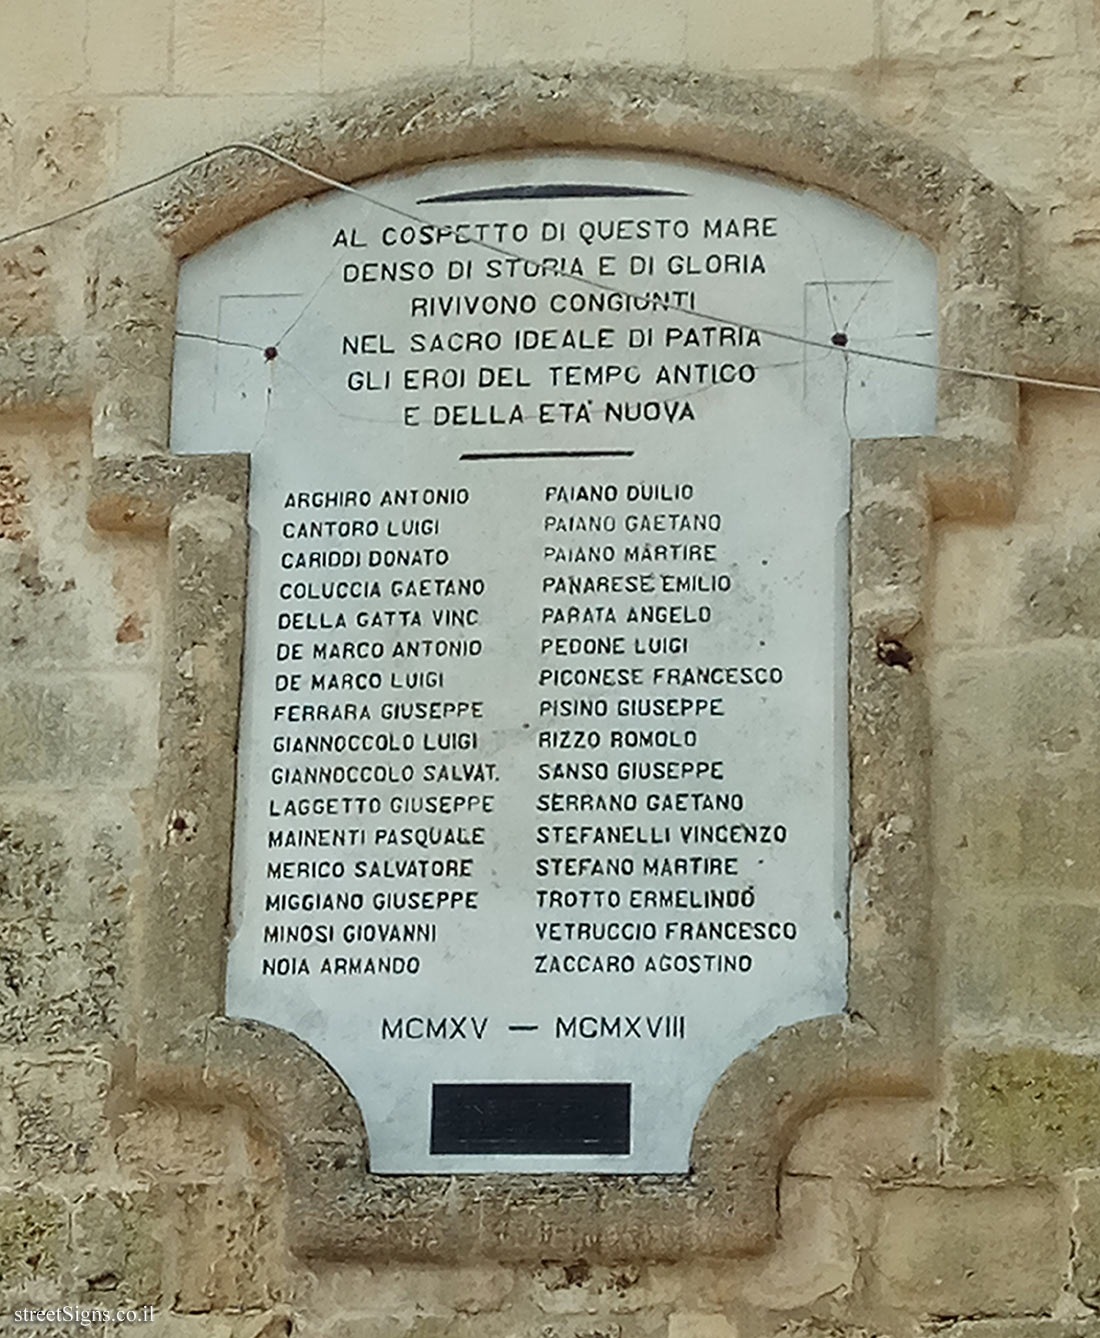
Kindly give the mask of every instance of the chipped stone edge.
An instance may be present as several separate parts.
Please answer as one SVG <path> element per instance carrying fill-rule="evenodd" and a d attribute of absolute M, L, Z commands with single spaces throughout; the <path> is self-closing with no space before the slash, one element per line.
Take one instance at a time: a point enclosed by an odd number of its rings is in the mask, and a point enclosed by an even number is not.
<path fill-rule="evenodd" d="M 281 1143 L 289 1188 L 291 1246 L 302 1256 L 517 1260 L 585 1255 L 617 1260 L 750 1253 L 765 1249 L 775 1236 L 777 1169 L 802 1120 L 843 1096 L 921 1095 L 934 1076 L 928 803 L 929 725 L 919 652 L 930 524 L 938 516 L 1002 518 L 1013 512 L 1017 472 L 1017 387 L 958 375 L 942 377 L 937 437 L 854 442 L 850 688 L 853 861 L 849 1013 L 786 1027 L 732 1063 L 714 1089 L 694 1133 L 691 1173 L 683 1176 L 372 1176 L 361 1113 L 339 1077 L 304 1043 L 267 1025 L 218 1017 L 223 1001 L 247 543 L 245 457 L 175 459 L 166 454 L 176 260 L 221 235 L 320 186 L 253 153 L 235 152 L 187 171 L 156 205 L 106 220 L 90 241 L 130 286 L 145 319 L 122 323 L 116 306 L 94 331 L 86 360 L 94 369 L 92 523 L 103 529 L 167 533 L 173 574 L 164 680 L 153 887 L 139 919 L 139 1077 L 147 1091 L 201 1099 L 232 1097 L 249 1105 Z M 760 170 L 836 193 L 925 238 L 940 254 L 942 361 L 1007 370 L 1044 357 L 1064 370 L 1099 345 L 1081 334 L 1100 325 L 1093 314 L 1041 324 L 1042 341 L 1025 333 L 1018 303 L 1019 215 L 1004 193 L 960 162 L 828 102 L 751 81 L 677 71 L 449 72 L 331 105 L 271 133 L 265 143 L 343 181 L 459 156 L 554 147 L 652 150 Z M 882 509 L 917 523 L 903 569 L 883 581 L 874 514 Z"/>

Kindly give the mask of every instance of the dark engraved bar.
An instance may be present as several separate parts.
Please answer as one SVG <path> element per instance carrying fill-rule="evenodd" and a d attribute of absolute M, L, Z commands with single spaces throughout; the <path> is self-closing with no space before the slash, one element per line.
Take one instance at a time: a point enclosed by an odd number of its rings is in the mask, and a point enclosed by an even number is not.
<path fill-rule="evenodd" d="M 660 188 L 634 187 L 608 184 L 568 183 L 548 183 L 536 185 L 522 185 L 466 190 L 418 199 L 417 204 L 438 204 L 511 200 L 531 200 L 577 198 L 632 198 L 636 197 L 685 196 L 687 192 Z"/>
<path fill-rule="evenodd" d="M 627 1083 L 516 1083 L 433 1084 L 430 1151 L 434 1155 L 627 1155 L 630 1151 L 631 1084 Z"/>

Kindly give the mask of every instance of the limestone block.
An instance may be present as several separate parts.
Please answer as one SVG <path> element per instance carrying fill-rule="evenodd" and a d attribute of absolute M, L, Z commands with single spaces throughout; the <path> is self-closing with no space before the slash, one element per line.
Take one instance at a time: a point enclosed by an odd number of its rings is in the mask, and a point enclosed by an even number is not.
<path fill-rule="evenodd" d="M 629 24 L 610 21 L 593 23 L 592 7 L 583 0 L 526 0 L 522 5 L 510 0 L 473 0 L 473 60 L 478 65 L 507 61 L 544 59 L 552 51 L 556 58 L 615 59 L 640 63 L 664 60 L 673 63 L 681 59 L 684 48 L 684 20 L 682 7 L 673 0 L 644 0 L 632 7 Z"/>
<path fill-rule="evenodd" d="M 326 0 L 324 17 L 323 86 L 326 91 L 356 88 L 375 80 L 420 67 L 465 64 L 471 56 L 472 0 L 412 0 L 398 7 L 383 0 Z"/>
<path fill-rule="evenodd" d="M 104 1121 L 104 1103 L 110 1080 L 109 1064 L 92 1054 L 86 1058 L 56 1058 L 22 1065 L 16 1071 L 13 1089 L 17 1124 L 16 1151 L 19 1165 L 29 1177 L 90 1172 L 102 1168 L 107 1158 L 107 1132 Z"/>
<path fill-rule="evenodd" d="M 121 926 L 131 868 L 138 858 L 142 838 L 135 822 L 116 817 L 99 822 L 84 799 L 75 812 L 63 804 L 41 809 L 7 803 L 0 810 L 0 1043 L 72 1046 L 116 1034 L 126 969 L 126 937 Z M 103 791 L 98 802 L 107 806 L 121 802 Z"/>
<path fill-rule="evenodd" d="M 1014 1175 L 1055 1174 L 1068 1169 L 1100 1165 L 1100 1061 L 1087 1056 L 1021 1048 L 1000 1053 L 964 1050 L 952 1058 L 950 1067 L 955 1123 L 947 1144 L 948 1161 L 958 1166 Z"/>
<path fill-rule="evenodd" d="M 1032 389 L 1022 396 L 1022 429 L 1025 446 L 1025 468 L 1017 517 L 1024 522 L 1050 517 L 1057 520 L 1067 515 L 1095 514 L 1100 511 L 1100 456 L 1094 447 L 1100 435 L 1100 396 L 1070 392 Z M 1097 217 L 1096 201 L 1090 201 L 1085 212 L 1094 222 Z"/>
<path fill-rule="evenodd" d="M 163 89 L 167 85 L 172 21 L 172 0 L 98 0 L 89 8 L 87 46 L 90 83 L 95 89 L 109 93 L 137 93 Z"/>
<path fill-rule="evenodd" d="M 171 1179 L 197 1182 L 273 1174 L 277 1169 L 269 1146 L 250 1125 L 244 1111 L 235 1106 L 196 1107 L 149 1102 L 121 1117 L 121 1128 L 115 1144 L 120 1162 L 142 1178 Z"/>
<path fill-rule="evenodd" d="M 22 243 L 8 244 L 0 254 L 0 337 L 26 336 L 49 333 L 57 328 L 56 301 L 56 281 L 51 269 L 50 256 L 51 244 L 41 239 L 31 238 Z"/>
<path fill-rule="evenodd" d="M 69 862 L 60 820 L 55 813 L 5 804 L 0 811 L 0 917 L 13 919 L 25 916 L 45 917 L 55 914 L 63 895 Z"/>
<path fill-rule="evenodd" d="M 1084 519 L 1072 533 L 1040 531 L 1027 534 L 1020 557 L 1021 569 L 1015 600 L 1017 621 L 1023 635 L 1042 637 L 1074 636 L 1094 639 L 1100 636 L 1100 529 L 1089 519 Z"/>
<path fill-rule="evenodd" d="M 373 1317 L 366 1327 L 362 1319 L 342 1316 L 317 1324 L 308 1331 L 322 1338 L 401 1338 L 644 1338 L 637 1328 L 626 1330 L 618 1321 L 606 1320 L 548 1324 L 534 1317 L 518 1318 L 514 1315 L 452 1316 L 417 1315 L 414 1298 L 408 1298 L 397 1315 Z"/>
<path fill-rule="evenodd" d="M 738 1329 L 733 1321 L 722 1315 L 709 1314 L 701 1312 L 682 1312 L 669 1315 L 668 1338 L 738 1338 Z"/>
<path fill-rule="evenodd" d="M 598 1265 L 581 1258 L 568 1261 L 545 1262 L 537 1268 L 527 1284 L 529 1292 L 538 1310 L 553 1314 L 585 1314 L 599 1315 L 632 1313 L 677 1302 L 681 1296 L 681 1280 L 671 1273 L 652 1266 L 629 1265 L 615 1266 Z M 692 1293 L 693 1305 L 700 1306 L 700 1298 Z"/>
<path fill-rule="evenodd" d="M 785 1165 L 789 1174 L 879 1180 L 901 1179 L 934 1170 L 937 1161 L 936 1108 L 932 1103 L 904 1100 L 842 1101 L 803 1124 Z"/>
<path fill-rule="evenodd" d="M 282 1242 L 282 1213 L 267 1189 L 257 1185 L 226 1183 L 181 1185 L 176 1189 L 172 1214 L 176 1273 L 173 1282 L 176 1309 L 195 1312 L 215 1311 L 226 1308 L 263 1308 L 281 1299 L 287 1267 Z"/>
<path fill-rule="evenodd" d="M 515 1279 L 511 1269 L 487 1263 L 444 1268 L 424 1265 L 396 1265 L 383 1269 L 368 1269 L 354 1264 L 318 1263 L 314 1265 L 315 1280 L 311 1292 L 311 1306 L 318 1314 L 334 1310 L 374 1317 L 396 1314 L 412 1302 L 418 1315 L 442 1317 L 457 1313 L 474 1315 L 500 1310 L 513 1290 Z"/>
<path fill-rule="evenodd" d="M 872 1202 L 869 1192 L 860 1186 L 833 1180 L 784 1175 L 780 1188 L 780 1237 L 775 1249 L 761 1258 L 744 1261 L 738 1293 L 747 1303 L 773 1310 L 793 1310 L 811 1306 L 824 1297 L 845 1297 L 853 1292 L 861 1250 L 870 1233 L 869 1212 Z"/>
<path fill-rule="evenodd" d="M 108 1307 L 155 1305 L 162 1299 L 163 1236 L 163 1196 L 156 1190 L 94 1192 L 77 1199 L 73 1209 L 73 1269 L 77 1284 L 90 1301 Z"/>
<path fill-rule="evenodd" d="M 978 643 L 985 647 L 1013 641 L 1020 636 L 1014 622 L 1014 601 L 1019 577 L 1017 534 L 1009 528 L 946 522 L 934 526 L 934 560 L 932 569 L 930 622 L 940 647 Z"/>
<path fill-rule="evenodd" d="M 808 21 L 804 0 L 778 0 L 765 6 L 745 0 L 715 6 L 707 0 L 694 0 L 687 6 L 686 59 L 690 65 L 722 70 L 822 69 L 855 65 L 873 57 L 875 42 L 875 15 L 872 0 L 825 0 L 814 6 L 812 21 Z"/>
<path fill-rule="evenodd" d="M 164 562 L 163 544 L 145 540 L 101 538 L 88 530 L 86 474 L 88 441 L 85 425 L 58 420 L 23 424 L 0 432 L 0 594 L 6 610 L 2 644 L 5 650 L 5 668 L 21 669 L 132 665 L 155 660 Z"/>
<path fill-rule="evenodd" d="M 29 19 L 26 8 L 15 4 L 5 4 L 0 10 L 0 87 L 6 97 L 21 96 L 48 98 L 79 88 L 85 80 L 84 44 L 86 0 L 41 0 L 35 7 L 33 20 Z"/>
<path fill-rule="evenodd" d="M 66 102 L 54 96 L 17 123 L 15 142 L 15 174 L 24 216 L 38 222 L 50 214 L 94 198 L 103 183 L 113 131 L 113 117 L 109 111 L 88 100 Z M 26 28 L 44 34 L 48 29 L 48 22 L 43 20 Z M 38 74 L 44 80 L 58 76 L 44 63 Z M 61 228 L 46 234 L 51 245 L 63 234 Z M 58 6 L 60 0 L 46 0 L 45 9 Z M 13 8 L 5 5 L 4 13 L 13 13 Z M 0 75 L 0 88 L 6 87 Z M 79 300 L 79 288 L 74 295 Z"/>
<path fill-rule="evenodd" d="M 928 517 L 924 506 L 874 499 L 855 507 L 852 517 L 852 546 L 865 556 L 855 576 L 858 590 L 868 590 L 916 585 L 923 578 L 928 540 Z"/>
<path fill-rule="evenodd" d="M 28 1283 L 56 1275 L 67 1260 L 68 1213 L 66 1204 L 59 1196 L 37 1189 L 28 1190 L 0 1189 L 0 1301 L 7 1303 L 19 1296 Z"/>
<path fill-rule="evenodd" d="M 884 53 L 890 58 L 948 61 L 1004 59 L 1015 54 L 1038 59 L 1075 52 L 1078 39 L 1073 8 L 1038 0 L 988 0 L 978 5 L 962 0 L 886 0 L 883 16 Z"/>
<path fill-rule="evenodd" d="M 321 30 L 322 0 L 176 0 L 173 55 L 173 91 L 186 94 L 240 94 L 314 90 L 320 87 Z"/>
<path fill-rule="evenodd" d="M 1072 1221 L 1073 1243 L 1073 1286 L 1080 1300 L 1092 1310 L 1100 1310 L 1100 1178 L 1079 1178 L 1076 1188 L 1076 1200 Z"/>
<path fill-rule="evenodd" d="M 1100 879 L 1094 856 L 1100 840 L 1100 777 L 1094 772 L 1065 767 L 1044 768 L 1036 764 L 1004 771 L 973 773 L 959 783 L 943 781 L 940 799 L 939 848 L 945 874 L 955 882 L 991 886 L 1004 883 L 1026 884 L 1047 893 L 1093 891 Z"/>
<path fill-rule="evenodd" d="M 882 1191 L 882 1214 L 874 1247 L 875 1285 L 885 1303 L 918 1314 L 947 1317 L 1049 1312 L 1060 1292 L 1068 1250 L 1068 1233 L 1061 1221 L 1058 1197 L 1054 1188 L 1005 1186 L 993 1188 L 904 1188 Z"/>
<path fill-rule="evenodd" d="M 148 784 L 156 757 L 155 728 L 155 695 L 143 675 L 122 673 L 112 676 L 55 678 L 48 682 L 25 675 L 5 675 L 0 685 L 0 735 L 5 741 L 5 766 L 8 783 L 49 782 L 65 787 L 94 780 L 133 785 Z"/>
<path fill-rule="evenodd" d="M 1100 1001 L 1100 975 L 1095 966 L 1100 957 L 1100 909 L 1094 906 L 1006 897 L 1003 889 L 953 891 L 945 898 L 947 955 L 943 975 L 946 1016 L 954 1030 L 1050 1036 L 1053 1040 L 1084 1041 L 1094 1033 Z"/>
<path fill-rule="evenodd" d="M 967 1320 L 943 1328 L 937 1327 L 936 1332 L 937 1338 L 1100 1338 L 1100 1321 L 1084 1318 L 1060 1319 L 1031 1317 L 1027 1319 Z"/>
<path fill-rule="evenodd" d="M 929 669 L 933 725 L 941 759 L 946 748 L 953 768 L 961 770 L 1014 766 L 1031 759 L 1080 761 L 1095 748 L 1098 735 L 1097 696 L 1100 662 L 1081 642 L 1065 639 L 987 651 L 973 649 L 936 655 Z"/>

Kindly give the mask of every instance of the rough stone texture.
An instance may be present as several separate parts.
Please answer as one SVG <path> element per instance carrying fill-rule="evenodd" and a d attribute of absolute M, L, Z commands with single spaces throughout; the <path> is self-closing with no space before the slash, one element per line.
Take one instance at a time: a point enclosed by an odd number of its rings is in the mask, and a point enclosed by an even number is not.
<path fill-rule="evenodd" d="M 786 1160 L 788 1174 L 831 1177 L 840 1175 L 867 1181 L 896 1181 L 934 1173 L 938 1156 L 936 1107 L 916 1100 L 844 1101 L 804 1123 Z"/>
<path fill-rule="evenodd" d="M 55 1278 L 67 1257 L 67 1207 L 59 1197 L 41 1190 L 0 1189 L 0 1300 L 9 1301 L 37 1280 Z"/>
<path fill-rule="evenodd" d="M 1100 1310 L 1100 1179 L 1089 1177 L 1078 1179 L 1076 1186 L 1076 1200 L 1072 1221 L 1073 1251 L 1072 1261 L 1074 1290 L 1083 1304 L 1095 1311 Z"/>
<path fill-rule="evenodd" d="M 668 1338 L 738 1338 L 739 1329 L 727 1316 L 710 1314 L 702 1312 L 681 1312 L 670 1315 L 668 1330 Z"/>
<path fill-rule="evenodd" d="M 56 328 L 57 318 L 54 279 L 50 269 L 49 253 L 43 241 L 31 238 L 22 246 L 9 248 L 0 263 L 0 338 L 48 334 Z"/>
<path fill-rule="evenodd" d="M 1048 637 L 1068 636 L 1095 639 L 1100 635 L 1100 542 L 1094 524 L 1084 518 L 1073 535 L 1059 534 L 1056 540 L 1042 533 L 1030 539 L 1021 556 L 1021 575 L 1017 598 L 1020 622 L 1025 635 Z"/>
<path fill-rule="evenodd" d="M 85 1302 L 106 1307 L 157 1305 L 162 1301 L 161 1286 L 165 1205 L 163 1196 L 154 1191 L 110 1191 L 88 1193 L 75 1201 L 72 1211 L 73 1276 Z"/>
<path fill-rule="evenodd" d="M 1100 775 L 1091 769 L 1064 767 L 1049 769 L 1023 760 L 1015 770 L 973 774 L 946 787 L 941 794 L 944 867 L 954 880 L 987 886 L 1024 884 L 1045 892 L 1081 893 L 1096 888 L 1094 856 L 1100 834 Z"/>
<path fill-rule="evenodd" d="M 952 1062 L 952 1089 L 957 1112 L 947 1151 L 951 1160 L 964 1168 L 978 1168 L 1016 1177 L 1054 1174 L 1067 1169 L 1100 1165 L 1100 1061 L 1088 1056 L 1033 1049 L 1016 1049 L 999 1053 L 961 1052 Z"/>
<path fill-rule="evenodd" d="M 1097 1338 L 1100 1333 L 1100 1322 L 1088 1319 L 1076 1318 L 1063 1320 L 1030 1318 L 1023 1320 L 998 1320 L 966 1321 L 935 1330 L 941 1338 Z"/>
<path fill-rule="evenodd" d="M 1054 5 L 1038 0 L 1011 0 L 1007 3 L 970 4 L 968 0 L 920 0 L 916 3 L 906 3 L 902 0 L 886 0 L 883 6 L 884 50 L 889 57 L 930 61 L 990 61 L 1017 55 L 1034 60 L 1072 54 L 1080 38 L 1072 7 Z"/>
<path fill-rule="evenodd" d="M 1100 981 L 1096 968 L 1100 945 L 1100 909 L 1094 904 L 1078 904 L 1028 897 L 1024 892 L 1007 898 L 1003 889 L 965 889 L 953 894 L 945 914 L 945 1004 L 952 1028 L 984 1037 L 1003 1033 L 1010 1041 L 1020 1035 L 1048 1038 L 1053 1043 L 1089 1043 L 1100 1003 Z"/>
<path fill-rule="evenodd" d="M 231 1183 L 182 1185 L 176 1191 L 173 1206 L 172 1259 L 168 1271 L 174 1308 L 186 1312 L 202 1312 L 235 1308 L 264 1308 L 280 1298 L 280 1280 L 285 1270 L 278 1210 L 260 1187 Z"/>
<path fill-rule="evenodd" d="M 931 1316 L 962 1316 L 1049 1313 L 1060 1292 L 1068 1251 L 1068 1238 L 1059 1227 L 1058 1197 L 1053 1190 L 1036 1186 L 1025 1188 L 908 1188 L 886 1191 L 882 1197 L 882 1215 L 874 1250 L 879 1290 L 886 1303 Z"/>
<path fill-rule="evenodd" d="M 1085 764 L 1098 742 L 1097 680 L 1100 675 L 1100 658 L 1084 653 L 1078 644 L 1059 639 L 1007 650 L 946 652 L 937 657 L 931 680 L 937 707 L 938 747 L 950 750 L 952 764 L 962 771 L 1005 768 L 1029 760 Z"/>

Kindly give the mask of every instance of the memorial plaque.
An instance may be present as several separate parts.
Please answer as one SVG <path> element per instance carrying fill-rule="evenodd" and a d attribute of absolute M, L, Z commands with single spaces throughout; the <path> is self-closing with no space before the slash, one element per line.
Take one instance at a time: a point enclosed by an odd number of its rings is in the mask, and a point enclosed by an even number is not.
<path fill-rule="evenodd" d="M 844 1009 L 847 940 L 847 518 L 850 438 L 932 432 L 936 379 L 928 369 L 858 356 L 870 350 L 929 364 L 936 356 L 936 262 L 919 241 L 836 199 L 766 179 L 658 157 L 559 153 L 459 162 L 365 183 L 370 200 L 336 192 L 276 212 L 184 262 L 180 290 L 172 436 L 176 452 L 251 451 L 251 549 L 226 1010 L 292 1031 L 326 1057 L 362 1104 L 375 1172 L 535 1171 L 684 1172 L 694 1125 L 712 1086 L 731 1061 L 781 1026 Z"/>

